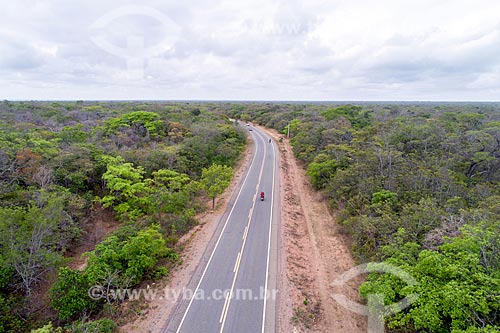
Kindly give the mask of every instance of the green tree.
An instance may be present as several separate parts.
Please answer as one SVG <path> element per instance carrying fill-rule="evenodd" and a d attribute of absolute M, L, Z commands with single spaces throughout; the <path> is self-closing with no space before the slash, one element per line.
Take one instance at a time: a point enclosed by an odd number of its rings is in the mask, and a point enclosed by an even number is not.
<path fill-rule="evenodd" d="M 160 220 L 160 214 L 165 213 L 180 214 L 188 208 L 192 194 L 196 191 L 198 187 L 196 182 L 193 182 L 188 175 L 179 173 L 173 170 L 161 169 L 152 173 L 152 178 L 146 180 L 147 185 L 151 189 L 148 200 L 151 202 L 150 209 L 150 213 L 158 215 L 158 220 Z"/>
<path fill-rule="evenodd" d="M 69 143 L 83 143 L 89 136 L 88 132 L 83 131 L 83 127 L 84 128 L 82 124 L 77 124 L 79 125 L 71 126 L 67 126 L 62 128 L 60 135 L 62 142 Z"/>
<path fill-rule="evenodd" d="M 202 187 L 207 193 L 208 197 L 212 199 L 212 208 L 215 208 L 215 199 L 219 194 L 220 196 L 229 185 L 232 177 L 233 171 L 231 167 L 223 165 L 214 164 L 207 168 L 203 168 L 202 172 L 201 183 Z"/>
<path fill-rule="evenodd" d="M 95 167 L 90 149 L 82 145 L 69 145 L 58 156 L 51 160 L 51 163 L 55 171 L 54 174 L 56 183 L 69 189 L 75 193 L 88 191 L 93 175 L 94 177 Z"/>
<path fill-rule="evenodd" d="M 26 323 L 16 312 L 19 306 L 18 301 L 14 296 L 10 295 L 5 295 L 2 293 L 0 293 L 0 332 L 22 332 L 26 331 Z"/>
<path fill-rule="evenodd" d="M 107 162 L 107 169 L 102 177 L 106 182 L 106 186 L 109 190 L 110 194 L 103 197 L 101 200 L 103 207 L 109 207 L 114 206 L 114 209 L 120 218 L 127 218 L 133 219 L 143 215 L 148 205 L 144 198 L 144 194 L 148 191 L 146 184 L 143 180 L 143 176 L 145 172 L 142 167 L 136 167 L 131 163 L 127 163 L 120 157 L 105 156 L 104 158 Z"/>
<path fill-rule="evenodd" d="M 339 117 L 343 117 L 350 121 L 353 127 L 360 128 L 366 127 L 371 124 L 372 120 L 372 112 L 364 110 L 362 107 L 353 105 L 346 105 L 338 107 L 328 109 L 320 113 L 328 120 L 332 120 Z"/>
<path fill-rule="evenodd" d="M 14 276 L 22 290 L 29 296 L 34 285 L 42 280 L 47 272 L 51 271 L 63 261 L 62 253 L 70 241 L 79 235 L 80 230 L 71 217 L 64 209 L 67 202 L 65 192 L 50 193 L 42 190 L 36 199 L 32 201 L 27 209 L 21 208 L 0 208 L 0 247 L 6 264 L 12 267 Z"/>
<path fill-rule="evenodd" d="M 337 169 L 339 166 L 336 160 L 332 159 L 328 156 L 324 154 L 318 154 L 315 159 L 309 166 L 307 172 L 308 176 L 311 178 L 311 182 L 314 188 L 318 190 L 324 188 L 331 180 L 335 174 Z"/>
<path fill-rule="evenodd" d="M 88 315 L 90 311 L 98 306 L 99 302 L 89 297 L 89 289 L 92 285 L 88 275 L 84 272 L 73 270 L 67 267 L 62 267 L 59 271 L 57 280 L 50 289 L 50 306 L 58 312 L 59 319 L 65 321 L 86 314 Z"/>
<path fill-rule="evenodd" d="M 397 194 L 393 192 L 384 189 L 384 190 L 379 191 L 372 194 L 372 198 L 371 207 L 377 209 L 390 209 L 394 207 L 394 206 L 397 202 Z"/>
<path fill-rule="evenodd" d="M 140 282 L 144 275 L 153 269 L 159 259 L 166 257 L 176 258 L 175 252 L 165 246 L 165 241 L 159 231 L 159 226 L 154 225 L 146 229 L 140 231 L 135 235 L 131 236 L 124 240 L 115 235 L 110 236 L 96 246 L 94 250 L 89 253 L 88 266 L 86 271 L 91 281 L 113 287 L 125 287 L 132 286 Z"/>
<path fill-rule="evenodd" d="M 410 294 L 418 294 L 418 297 L 407 310 L 386 318 L 388 327 L 394 329 L 403 329 L 409 332 L 423 331 L 442 332 L 454 332 L 473 331 L 486 326 L 497 327 L 500 323 L 496 315 L 500 309 L 500 241 L 497 224 L 486 228 L 485 224 L 474 227 L 465 227 L 462 231 L 462 235 L 440 246 L 438 250 L 414 251 L 420 247 L 414 243 L 408 243 L 394 252 L 391 245 L 386 246 L 382 251 L 394 253 L 386 262 L 400 267 L 417 280 L 418 285 L 408 286 L 391 274 L 371 274 L 369 279 L 361 288 L 361 294 L 365 296 L 369 294 L 384 294 L 386 304 L 391 304 Z"/>
<path fill-rule="evenodd" d="M 117 331 L 117 324 L 112 320 L 107 318 L 104 318 L 93 321 L 74 322 L 71 328 L 71 333 L 112 333 Z"/>
<path fill-rule="evenodd" d="M 132 129 L 134 133 L 143 137 L 156 137 L 162 134 L 162 132 L 164 125 L 163 121 L 159 119 L 159 115 L 157 113 L 145 111 L 135 111 L 123 115 L 117 118 L 112 118 L 106 121 L 105 126 L 105 133 L 110 134 L 114 133 L 123 128 L 128 128 Z"/>
<path fill-rule="evenodd" d="M 50 322 L 44 326 L 40 328 L 31 330 L 31 333 L 64 333 L 64 332 L 63 328 L 59 327 L 54 327 L 52 323 Z"/>

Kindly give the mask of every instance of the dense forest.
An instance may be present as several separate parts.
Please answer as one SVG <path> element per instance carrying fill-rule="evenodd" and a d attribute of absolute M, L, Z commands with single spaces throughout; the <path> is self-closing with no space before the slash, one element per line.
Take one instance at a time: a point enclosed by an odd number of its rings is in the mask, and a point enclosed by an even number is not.
<path fill-rule="evenodd" d="M 345 104 L 259 103 L 225 105 L 227 115 L 245 120 L 251 120 L 289 135 L 296 157 L 302 161 L 315 189 L 322 191 L 337 219 L 352 241 L 352 250 L 358 262 L 385 262 L 403 269 L 418 282 L 414 285 L 407 285 L 394 275 L 373 273 L 361 287 L 361 295 L 383 294 L 385 304 L 392 304 L 409 295 L 417 294 L 418 298 L 409 307 L 394 315 L 385 318 L 387 332 L 500 332 L 500 104 L 432 103 L 377 103 L 354 105 Z"/>
<path fill-rule="evenodd" d="M 371 274 L 360 288 L 361 295 L 383 294 L 385 304 L 392 304 L 409 295 L 418 294 L 416 301 L 401 312 L 385 318 L 387 332 L 500 332 L 500 105 L 455 103 L 366 103 L 357 105 L 318 103 L 275 103 L 45 102 L 3 102 L 0 106 L 0 332 L 20 332 L 47 325 L 37 332 L 72 332 L 113 332 L 121 303 L 108 299 L 92 300 L 87 293 L 88 287 L 98 284 L 111 288 L 126 288 L 167 275 L 169 268 L 178 261 L 177 240 L 197 223 L 195 217 L 227 184 L 235 164 L 245 144 L 245 135 L 228 117 L 255 122 L 289 135 L 296 156 L 303 164 L 314 188 L 323 194 L 342 229 L 352 241 L 352 251 L 359 263 L 385 262 L 407 271 L 418 283 L 410 286 L 391 274 Z M 96 214 L 110 213 L 120 226 L 85 254 L 86 266 L 79 270 L 70 268 L 71 250 L 85 238 Z"/>
<path fill-rule="evenodd" d="M 89 287 L 96 285 L 104 286 L 107 291 L 117 288 L 129 288 L 167 275 L 170 268 L 179 260 L 176 245 L 178 239 L 197 223 L 195 216 L 224 190 L 232 176 L 232 167 L 237 161 L 246 141 L 245 132 L 218 111 L 216 105 L 181 103 L 107 102 L 16 102 L 2 101 L 0 105 L 0 332 L 22 332 L 43 326 L 38 332 L 113 332 L 120 315 L 120 300 L 110 298 L 92 299 L 88 294 Z M 81 269 L 73 269 L 68 266 L 75 258 L 71 250 L 87 238 L 98 215 L 108 212 L 119 226 L 84 254 L 86 265 Z"/>

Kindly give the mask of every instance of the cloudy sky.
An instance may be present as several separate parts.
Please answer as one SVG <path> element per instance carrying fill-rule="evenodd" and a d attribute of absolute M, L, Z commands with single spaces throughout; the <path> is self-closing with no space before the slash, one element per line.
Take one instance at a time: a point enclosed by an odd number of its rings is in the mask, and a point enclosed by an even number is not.
<path fill-rule="evenodd" d="M 451 100 L 500 101 L 500 0 L 349 0 L 300 1 L 236 0 L 173 0 L 120 1 L 98 0 L 0 0 L 2 15 L 0 23 L 0 99 L 211 99 L 240 100 Z"/>

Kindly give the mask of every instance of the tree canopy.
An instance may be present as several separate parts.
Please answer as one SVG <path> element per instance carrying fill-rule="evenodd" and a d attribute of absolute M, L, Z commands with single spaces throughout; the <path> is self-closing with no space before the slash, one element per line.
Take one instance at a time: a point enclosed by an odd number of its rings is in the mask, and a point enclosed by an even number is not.
<path fill-rule="evenodd" d="M 94 319 L 110 315 L 116 322 L 120 317 L 120 302 L 112 298 L 106 298 L 107 307 L 101 302 L 89 298 L 87 289 L 96 284 L 107 284 L 111 289 L 137 285 L 146 279 L 156 279 L 168 274 L 170 268 L 177 263 L 176 243 L 179 238 L 197 224 L 196 215 L 205 209 L 204 193 L 200 185 L 202 170 L 216 164 L 231 166 L 237 162 L 247 139 L 243 130 L 218 111 L 215 105 L 192 105 L 186 103 L 132 102 L 4 102 L 0 107 L 0 332 L 22 332 L 43 323 L 42 331 L 60 331 L 56 324 L 66 325 L 65 331 L 113 331 L 108 322 Z M 83 248 L 94 246 L 82 271 L 66 267 Z M 114 233 L 97 240 L 96 234 L 108 232 L 102 226 L 104 221 L 121 224 Z M 49 310 L 42 291 L 51 289 L 51 305 L 56 312 Z M 53 284 L 53 278 L 58 271 L 57 280 Z"/>
<path fill-rule="evenodd" d="M 232 176 L 232 168 L 228 166 L 216 164 L 212 164 L 209 168 L 204 168 L 202 171 L 201 184 L 203 188 L 207 193 L 208 197 L 212 199 L 212 208 L 216 207 L 215 206 L 215 198 L 224 192 L 224 191 L 230 183 Z"/>

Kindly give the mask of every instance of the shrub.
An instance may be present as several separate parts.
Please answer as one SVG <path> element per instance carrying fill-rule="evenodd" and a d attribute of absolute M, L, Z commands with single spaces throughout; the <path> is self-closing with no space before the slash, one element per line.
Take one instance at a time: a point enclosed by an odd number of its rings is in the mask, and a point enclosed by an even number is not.
<path fill-rule="evenodd" d="M 92 284 L 85 272 L 76 271 L 66 267 L 62 267 L 59 271 L 58 278 L 52 287 L 50 291 L 51 306 L 57 311 L 60 319 L 63 320 L 74 318 L 94 308 L 98 305 L 98 302 L 88 296 L 89 289 Z"/>
<path fill-rule="evenodd" d="M 98 320 L 78 323 L 73 325 L 71 329 L 72 333 L 112 333 L 117 331 L 117 326 L 112 320 L 107 318 L 103 318 Z"/>

